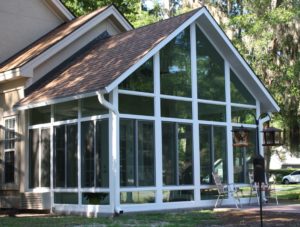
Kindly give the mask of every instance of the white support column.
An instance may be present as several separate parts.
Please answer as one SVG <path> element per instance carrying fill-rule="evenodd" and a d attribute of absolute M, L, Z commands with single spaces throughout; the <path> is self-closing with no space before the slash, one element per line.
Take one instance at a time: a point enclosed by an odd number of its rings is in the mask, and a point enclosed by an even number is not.
<path fill-rule="evenodd" d="M 198 113 L 198 106 L 197 79 L 197 62 L 196 57 L 197 59 L 196 46 L 196 25 L 194 22 L 190 27 L 190 32 L 191 54 L 191 69 L 192 103 L 192 107 L 193 129 L 193 162 L 194 180 L 194 184 L 195 188 L 194 193 L 194 198 L 196 202 L 200 202 L 200 156 L 199 151 L 200 153 L 199 144 L 199 134 Z"/>
<path fill-rule="evenodd" d="M 260 153 L 263 157 L 264 155 L 264 150 L 262 145 L 263 143 L 263 137 L 262 133 L 258 133 L 260 134 L 258 135 L 259 141 L 259 147 Z M 258 119 L 262 113 L 261 112 L 260 107 L 260 103 L 257 99 L 256 101 L 256 119 Z M 259 120 L 258 131 L 261 132 L 263 129 L 263 124 L 260 118 Z"/>
<path fill-rule="evenodd" d="M 78 114 L 77 131 L 78 129 L 77 136 L 77 154 L 78 160 L 77 165 L 78 173 L 78 203 L 80 207 L 82 204 L 81 184 L 81 120 L 80 122 L 82 114 L 81 113 L 81 101 L 79 98 L 78 103 Z"/>
<path fill-rule="evenodd" d="M 114 112 L 110 109 L 109 114 L 109 142 L 110 146 L 109 153 L 109 161 L 111 165 L 109 174 L 110 178 L 110 199 L 113 211 L 114 212 L 118 212 L 120 208 L 120 163 L 119 156 L 120 158 L 119 149 L 119 118 L 118 114 Z M 118 88 L 115 88 L 110 95 L 110 102 L 113 106 L 115 110 L 118 110 Z"/>
<path fill-rule="evenodd" d="M 228 179 L 228 183 L 234 183 L 234 171 L 233 164 L 234 166 L 233 157 L 233 152 L 232 133 L 231 113 L 231 102 L 230 83 L 230 67 L 229 63 L 225 60 L 225 84 L 226 104 L 226 121 L 227 125 L 226 129 L 227 141 L 227 157 Z"/>
<path fill-rule="evenodd" d="M 154 75 L 154 95 L 155 125 L 155 164 L 156 170 L 155 174 L 156 178 L 156 189 L 157 187 L 156 194 L 156 203 L 161 204 L 162 204 L 163 200 L 163 194 L 162 189 L 163 185 L 163 181 L 162 174 L 163 176 L 162 163 L 162 131 L 161 116 L 160 95 L 160 59 L 159 52 L 154 55 L 153 59 Z"/>
<path fill-rule="evenodd" d="M 51 213 L 53 212 L 54 200 L 54 191 L 53 193 L 54 185 L 54 162 L 53 164 L 54 158 L 54 125 L 53 127 L 54 119 L 54 105 L 51 105 L 51 118 L 50 123 L 51 121 L 50 132 L 50 208 Z"/>

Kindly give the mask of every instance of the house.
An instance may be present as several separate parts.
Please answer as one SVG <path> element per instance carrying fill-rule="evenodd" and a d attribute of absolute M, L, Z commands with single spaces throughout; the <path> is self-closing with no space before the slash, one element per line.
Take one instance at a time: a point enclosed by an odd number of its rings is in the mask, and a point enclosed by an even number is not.
<path fill-rule="evenodd" d="M 30 21 L 24 31 L 28 38 L 23 46 L 16 46 L 22 38 L 17 28 L 0 34 L 1 42 L 6 34 L 13 33 L 12 38 L 6 39 L 7 49 L 1 55 L 0 75 L 2 140 L 1 147 L 1 174 L 0 207 L 14 207 L 30 209 L 48 209 L 54 212 L 72 212 L 91 214 L 199 207 L 211 206 L 215 201 L 217 195 L 209 193 L 212 186 L 211 172 L 215 171 L 226 183 L 246 184 L 248 172 L 252 167 L 250 160 L 255 151 L 255 121 L 251 114 L 279 112 L 279 107 L 265 87 L 238 52 L 205 7 L 150 25 L 135 30 L 114 5 L 101 8 L 85 16 L 76 18 L 57 0 L 40 1 L 36 0 L 1 2 L 1 9 L 18 10 L 19 4 L 35 6 L 34 10 L 26 12 L 35 20 L 47 14 L 49 25 L 37 27 Z M 252 146 L 246 149 L 232 146 L 232 129 L 242 125 L 251 131 Z M 233 203 L 232 198 L 227 198 L 225 203 Z M 38 31 L 31 32 L 31 25 Z M 22 14 L 14 19 L 22 20 Z M 0 17 L 6 17 L 2 10 Z"/>

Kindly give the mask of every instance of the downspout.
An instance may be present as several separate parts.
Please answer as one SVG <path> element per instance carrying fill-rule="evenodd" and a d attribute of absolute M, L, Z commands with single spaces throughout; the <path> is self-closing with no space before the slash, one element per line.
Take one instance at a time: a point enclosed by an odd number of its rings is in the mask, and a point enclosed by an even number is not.
<path fill-rule="evenodd" d="M 98 99 L 99 103 L 111 111 L 117 116 L 119 115 L 118 109 L 109 102 L 104 98 L 104 94 L 103 94 L 98 91 L 96 92 Z M 113 202 L 114 214 L 117 215 L 122 214 L 123 212 L 123 211 L 117 204 L 115 200 L 117 197 L 118 199 L 118 192 L 117 187 L 114 183 L 113 187 L 114 193 L 114 200 L 112 200 Z M 113 171 L 116 171 L 117 168 L 115 168 L 117 165 L 113 159 L 113 164 L 112 162 L 113 167 Z M 115 176 L 115 172 L 114 173 L 113 175 Z M 114 128 L 113 126 L 112 128 Z M 116 131 L 115 133 L 117 133 Z M 117 140 L 116 142 L 118 142 Z M 115 180 L 115 177 L 114 178 Z"/>

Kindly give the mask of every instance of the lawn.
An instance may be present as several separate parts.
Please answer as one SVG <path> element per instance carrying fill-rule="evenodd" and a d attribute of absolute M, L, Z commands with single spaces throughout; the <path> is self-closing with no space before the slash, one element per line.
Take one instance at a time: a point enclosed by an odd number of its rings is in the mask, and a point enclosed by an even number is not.
<path fill-rule="evenodd" d="M 192 211 L 163 212 L 145 213 L 128 214 L 124 214 L 120 216 L 116 217 L 108 217 L 88 218 L 76 216 L 60 216 L 34 217 L 4 217 L 0 218 L 0 225 L 8 227 L 35 227 L 41 226 L 46 227 L 51 226 L 60 227 L 86 226 L 90 227 L 123 226 L 143 226 L 147 227 L 162 226 L 170 227 L 174 226 L 194 226 L 211 225 L 220 224 L 220 222 L 215 216 L 214 212 L 211 210 L 197 210 Z"/>

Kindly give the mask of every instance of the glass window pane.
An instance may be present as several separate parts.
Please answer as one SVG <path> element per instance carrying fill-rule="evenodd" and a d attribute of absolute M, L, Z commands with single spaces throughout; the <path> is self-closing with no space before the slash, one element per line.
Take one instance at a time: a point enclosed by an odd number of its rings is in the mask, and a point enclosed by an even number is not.
<path fill-rule="evenodd" d="M 133 91 L 137 91 L 153 93 L 153 60 L 152 58 L 147 61 L 139 68 L 134 72 L 126 79 L 119 85 L 119 89 L 129 90 Z"/>
<path fill-rule="evenodd" d="M 222 180 L 225 184 L 227 181 L 227 152 L 226 131 L 226 127 L 219 126 L 205 125 L 199 125 L 200 137 L 199 139 L 200 143 L 200 164 L 201 180 L 200 178 L 202 184 L 214 184 L 211 174 L 215 172 L 219 175 Z"/>
<path fill-rule="evenodd" d="M 233 151 L 234 169 L 234 182 L 237 183 L 249 183 L 249 173 L 254 171 L 253 170 L 253 157 L 256 153 L 256 131 L 257 130 L 248 128 L 249 132 L 249 142 L 250 140 L 249 146 L 245 147 L 233 147 Z"/>
<path fill-rule="evenodd" d="M 14 168 L 15 170 L 14 163 L 15 162 L 14 159 L 15 159 L 14 155 L 14 151 L 7 151 L 9 152 L 5 152 L 4 163 L 4 171 L 5 173 L 4 178 L 4 182 L 7 183 L 14 183 Z"/>
<path fill-rule="evenodd" d="M 77 101 L 73 101 L 61 103 L 54 105 L 54 120 L 57 121 L 61 121 L 65 120 L 76 119 L 78 116 L 78 101 L 76 100 Z"/>
<path fill-rule="evenodd" d="M 155 179 L 154 154 L 154 127 L 153 122 L 147 121 L 139 121 L 138 124 L 138 186 L 154 186 L 155 184 Z"/>
<path fill-rule="evenodd" d="M 247 89 L 241 82 L 237 77 L 235 73 L 231 70 L 230 71 L 231 90 L 231 102 L 233 103 L 250 104 L 254 105 L 256 104 L 256 100 L 254 98 Z"/>
<path fill-rule="evenodd" d="M 50 187 L 50 129 L 41 129 L 41 187 Z"/>
<path fill-rule="evenodd" d="M 66 126 L 67 130 L 67 152 L 66 150 L 67 158 L 67 166 L 66 170 L 67 174 L 67 187 L 77 187 L 78 174 L 77 167 L 77 124 L 71 124 L 73 125 L 68 125 Z"/>
<path fill-rule="evenodd" d="M 29 132 L 29 188 L 32 188 L 39 187 L 39 129 L 30 129 Z"/>
<path fill-rule="evenodd" d="M 136 185 L 136 181 L 135 170 L 136 168 L 135 163 L 135 124 L 134 120 L 129 120 L 121 119 L 120 122 L 120 185 L 123 186 L 132 186 Z"/>
<path fill-rule="evenodd" d="M 47 123 L 50 123 L 51 117 L 51 106 L 43 106 L 45 107 L 41 107 L 32 109 L 29 110 L 29 124 L 31 125 Z"/>
<path fill-rule="evenodd" d="M 232 122 L 237 123 L 254 124 L 255 124 L 256 109 L 249 109 L 238 107 L 233 107 L 231 108 L 232 114 Z"/>
<path fill-rule="evenodd" d="M 85 205 L 109 205 L 110 201 L 109 197 L 109 193 L 82 193 L 82 204 Z"/>
<path fill-rule="evenodd" d="M 121 192 L 120 195 L 121 204 L 133 204 L 150 203 L 154 203 L 155 201 L 155 191 L 137 191 L 135 192 Z"/>
<path fill-rule="evenodd" d="M 65 145 L 66 143 L 65 138 L 66 140 L 65 133 L 65 125 L 61 125 L 54 128 L 55 135 L 54 144 L 55 149 L 54 150 L 54 187 L 65 187 L 65 177 L 66 179 L 65 172 L 66 161 L 65 154 Z"/>
<path fill-rule="evenodd" d="M 178 35 L 163 48 L 160 52 L 160 67 L 161 89 L 161 93 L 168 95 L 180 96 L 191 97 L 191 68 L 190 45 L 190 29 L 186 29 Z"/>
<path fill-rule="evenodd" d="M 163 166 L 163 181 L 164 185 L 189 185 L 193 184 L 193 153 L 192 130 L 192 126 L 188 124 L 184 124 L 164 122 L 162 126 Z"/>
<path fill-rule="evenodd" d="M 226 107 L 221 105 L 216 105 L 200 103 L 198 105 L 198 116 L 199 120 L 216 121 L 226 122 Z"/>
<path fill-rule="evenodd" d="M 109 150 L 108 125 L 108 121 L 106 118 L 105 120 L 101 120 L 97 121 L 96 126 L 96 161 L 97 159 L 96 166 L 96 186 L 99 187 L 109 187 Z"/>
<path fill-rule="evenodd" d="M 192 190 L 165 190 L 167 191 L 163 191 L 163 202 L 172 202 L 189 201 L 193 201 L 194 199 L 194 191 Z"/>
<path fill-rule="evenodd" d="M 120 113 L 128 114 L 143 115 L 153 116 L 154 114 L 154 102 L 153 98 L 149 97 L 145 97 L 139 96 L 129 95 L 119 94 L 119 109 Z"/>
<path fill-rule="evenodd" d="M 78 194 L 76 193 L 71 193 L 63 192 L 59 193 L 55 192 L 54 195 L 54 203 L 57 204 L 78 204 Z"/>
<path fill-rule="evenodd" d="M 198 98 L 201 99 L 225 101 L 225 89 L 224 66 L 224 60 L 219 54 L 201 30 L 197 27 L 196 31 L 197 49 L 197 68 L 198 90 Z"/>
<path fill-rule="evenodd" d="M 97 95 L 92 97 L 86 98 L 81 100 L 81 111 L 82 117 L 92 116 L 99 115 L 108 114 L 108 109 L 104 107 L 104 106 L 99 103 Z"/>
<path fill-rule="evenodd" d="M 174 100 L 166 99 L 161 99 L 161 116 L 163 117 L 178 118 L 191 119 L 192 117 L 192 103 L 190 102 Z"/>
<path fill-rule="evenodd" d="M 85 122 L 82 122 L 81 125 L 81 171 L 82 187 L 91 187 L 95 186 L 94 169 L 94 125 L 93 121 L 89 121 Z"/>

